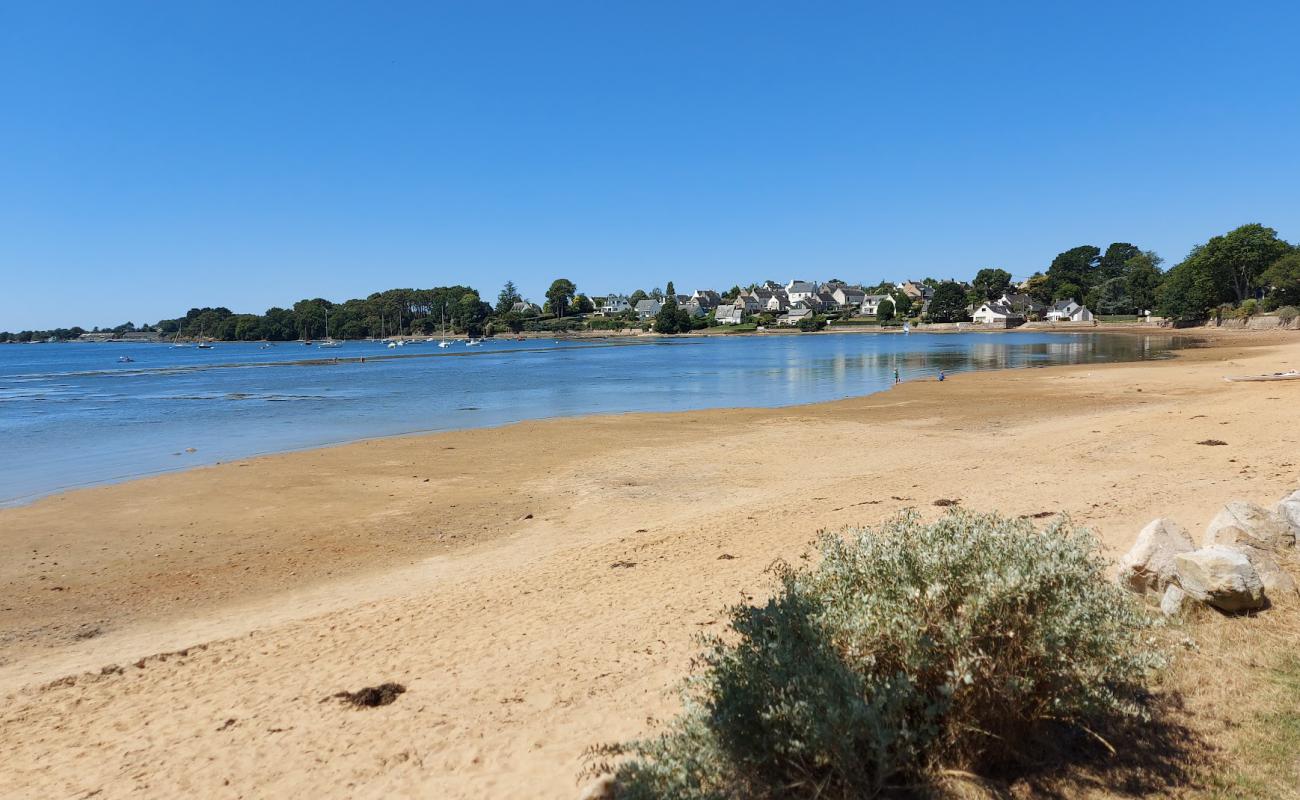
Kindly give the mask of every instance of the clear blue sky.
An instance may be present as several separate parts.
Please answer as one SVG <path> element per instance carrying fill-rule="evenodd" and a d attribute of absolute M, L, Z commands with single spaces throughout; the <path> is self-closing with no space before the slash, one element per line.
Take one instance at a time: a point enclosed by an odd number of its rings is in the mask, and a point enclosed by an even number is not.
<path fill-rule="evenodd" d="M 207 304 L 257 312 L 310 295 L 340 300 L 389 287 L 470 283 L 491 298 L 508 278 L 537 300 L 554 276 L 570 277 L 586 293 L 652 288 L 673 279 L 680 290 L 794 276 L 867 281 L 929 275 L 966 277 L 985 265 L 1027 276 L 1069 246 L 1127 241 L 1158 250 L 1172 265 L 1195 243 L 1247 221 L 1262 221 L 1293 241 L 1300 237 L 1300 14 L 1288 3 L 987 3 L 682 2 L 459 2 L 455 3 L 9 2 L 0 5 L 0 329 L 149 322 Z"/>

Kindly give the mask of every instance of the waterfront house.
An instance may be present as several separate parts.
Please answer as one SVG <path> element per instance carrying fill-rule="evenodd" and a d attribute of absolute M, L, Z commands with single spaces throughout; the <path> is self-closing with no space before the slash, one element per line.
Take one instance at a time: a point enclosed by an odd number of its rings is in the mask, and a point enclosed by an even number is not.
<path fill-rule="evenodd" d="M 808 297 L 816 295 L 818 288 L 816 283 L 794 279 L 789 282 L 784 288 L 788 299 L 788 303 L 793 304 Z"/>
<path fill-rule="evenodd" d="M 972 317 L 974 322 L 992 327 L 1010 328 L 1024 323 L 1024 317 L 1015 311 L 1008 305 L 998 301 L 990 301 L 979 305 L 973 312 Z"/>
<path fill-rule="evenodd" d="M 704 290 L 696 290 L 691 297 L 692 300 L 698 301 L 701 307 L 710 310 L 719 306 L 722 302 L 721 296 L 715 291 L 710 289 Z"/>
<path fill-rule="evenodd" d="M 926 302 L 933 296 L 933 289 L 925 284 L 915 281 L 905 280 L 898 288 L 915 303 L 919 301 Z"/>
<path fill-rule="evenodd" d="M 745 313 L 757 313 L 764 308 L 755 293 L 743 292 L 736 298 L 733 305 L 742 308 Z"/>
<path fill-rule="evenodd" d="M 893 303 L 893 298 L 887 294 L 865 294 L 860 304 L 861 314 L 869 316 L 877 316 L 880 304 L 887 300 Z"/>
<path fill-rule="evenodd" d="M 866 295 L 862 289 L 840 285 L 836 287 L 830 294 L 838 308 L 843 309 L 854 309 L 861 306 Z"/>
<path fill-rule="evenodd" d="M 796 326 L 805 319 L 811 319 L 814 315 L 813 310 L 805 305 L 800 304 L 791 308 L 789 312 L 780 316 L 777 320 L 777 325 L 788 326 Z"/>
<path fill-rule="evenodd" d="M 721 304 L 715 308 L 715 320 L 721 325 L 742 324 L 745 311 L 741 304 L 737 303 L 735 304 Z"/>
<path fill-rule="evenodd" d="M 1047 309 L 1046 320 L 1053 321 L 1088 322 L 1095 320 L 1092 312 L 1072 299 L 1059 300 Z"/>
<path fill-rule="evenodd" d="M 679 304 L 679 308 L 685 311 L 692 318 L 698 318 L 706 316 L 708 312 L 696 298 L 690 297 L 686 302 Z"/>
<path fill-rule="evenodd" d="M 520 301 L 513 304 L 511 308 L 511 312 L 525 316 L 540 316 L 541 310 L 536 304 L 526 301 Z"/>
<path fill-rule="evenodd" d="M 653 319 L 663 307 L 659 301 L 652 298 L 646 298 L 637 302 L 635 308 L 638 319 L 643 320 Z"/>
<path fill-rule="evenodd" d="M 629 299 L 626 295 L 612 295 L 604 299 L 606 300 L 597 308 L 597 314 L 601 316 L 613 316 L 631 309 L 631 305 Z"/>
<path fill-rule="evenodd" d="M 1021 316 L 1040 315 L 1046 311 L 1046 305 L 1036 301 L 1027 294 L 1021 293 L 1005 292 L 998 302 L 1009 307 Z"/>

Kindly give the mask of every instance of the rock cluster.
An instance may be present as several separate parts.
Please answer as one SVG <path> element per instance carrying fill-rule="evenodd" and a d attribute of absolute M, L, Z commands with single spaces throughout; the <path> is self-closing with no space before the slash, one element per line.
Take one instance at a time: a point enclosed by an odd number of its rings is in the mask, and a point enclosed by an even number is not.
<path fill-rule="evenodd" d="M 1269 509 L 1243 501 L 1228 502 L 1208 525 L 1200 549 L 1178 523 L 1164 518 L 1154 520 L 1141 531 L 1131 549 L 1120 559 L 1119 582 L 1136 593 L 1160 595 L 1162 613 L 1177 617 L 1193 603 L 1201 603 L 1231 614 L 1261 609 L 1270 603 L 1297 598 L 1297 584 L 1287 568 L 1297 563 L 1296 541 L 1300 533 L 1300 490 L 1295 491 Z"/>

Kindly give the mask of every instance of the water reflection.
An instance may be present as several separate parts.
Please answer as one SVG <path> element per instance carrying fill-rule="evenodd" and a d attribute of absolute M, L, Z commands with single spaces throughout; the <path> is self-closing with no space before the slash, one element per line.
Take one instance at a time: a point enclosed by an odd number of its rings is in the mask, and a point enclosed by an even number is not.
<path fill-rule="evenodd" d="M 0 504 L 63 488 L 263 453 L 394 434 L 503 424 L 520 420 L 579 414 L 808 403 L 870 393 L 890 387 L 895 369 L 903 380 L 934 378 L 936 373 L 1154 358 L 1187 343 L 1169 336 L 965 333 L 944 335 L 725 336 L 642 342 L 491 342 L 480 348 L 449 353 L 432 346 L 407 345 L 401 358 L 387 358 L 382 345 L 353 341 L 334 351 L 337 361 L 291 346 L 262 351 L 256 343 L 220 345 L 212 351 L 176 350 L 149 344 L 0 346 L 0 443 L 6 453 L 23 453 L 24 458 L 0 460 Z M 119 368 L 115 360 L 128 354 L 134 362 Z"/>

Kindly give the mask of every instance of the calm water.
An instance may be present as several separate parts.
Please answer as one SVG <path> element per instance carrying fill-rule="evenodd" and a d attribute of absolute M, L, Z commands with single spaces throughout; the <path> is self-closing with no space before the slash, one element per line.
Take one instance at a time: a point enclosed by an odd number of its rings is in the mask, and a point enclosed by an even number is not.
<path fill-rule="evenodd" d="M 285 342 L 263 350 L 259 344 L 217 344 L 212 350 L 176 349 L 157 344 L 72 344 L 0 345 L 0 505 L 20 503 L 58 490 L 260 454 L 396 434 L 498 425 L 527 419 L 594 413 L 679 410 L 735 406 L 778 406 L 843 398 L 887 389 L 896 365 L 905 379 L 932 378 L 937 372 L 1157 358 L 1183 343 L 1175 338 L 1025 333 L 970 335 L 738 336 L 628 343 L 618 340 L 567 342 L 489 342 L 479 347 L 413 344 L 394 350 L 373 342 L 350 342 L 328 351 Z"/>

